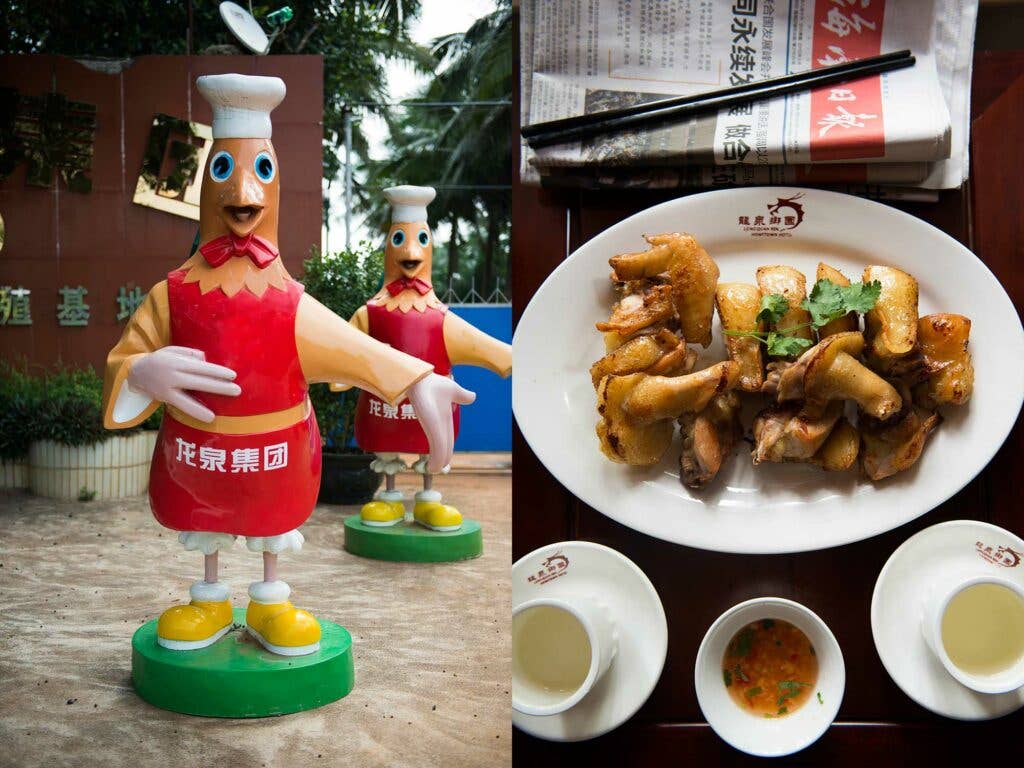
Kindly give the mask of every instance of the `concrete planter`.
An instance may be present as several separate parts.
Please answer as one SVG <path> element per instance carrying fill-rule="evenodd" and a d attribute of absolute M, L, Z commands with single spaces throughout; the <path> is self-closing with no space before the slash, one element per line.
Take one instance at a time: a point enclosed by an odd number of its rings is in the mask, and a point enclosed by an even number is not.
<path fill-rule="evenodd" d="M 29 448 L 29 488 L 35 495 L 63 499 L 77 499 L 82 489 L 95 493 L 95 499 L 113 499 L 143 494 L 148 488 L 150 464 L 157 435 L 156 431 L 141 431 L 128 436 L 115 436 L 101 443 L 84 446 L 69 446 L 49 441 L 36 441 Z"/>
<path fill-rule="evenodd" d="M 0 461 L 0 488 L 5 489 L 18 489 L 27 488 L 29 484 L 28 478 L 29 476 L 28 463 L 25 459 L 19 460 L 6 460 Z"/>

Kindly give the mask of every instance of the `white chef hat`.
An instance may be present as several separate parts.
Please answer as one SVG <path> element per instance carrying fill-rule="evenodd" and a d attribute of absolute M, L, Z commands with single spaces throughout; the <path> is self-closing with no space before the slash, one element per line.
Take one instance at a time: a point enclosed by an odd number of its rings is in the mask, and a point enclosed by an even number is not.
<path fill-rule="evenodd" d="M 416 223 L 428 221 L 426 207 L 436 196 L 435 188 L 409 185 L 402 185 L 385 189 L 384 194 L 392 207 L 392 223 Z"/>
<path fill-rule="evenodd" d="M 270 113 L 284 98 L 286 91 L 285 83 L 278 77 L 251 76 L 238 74 L 200 76 L 197 81 L 198 90 L 213 108 L 213 139 L 228 138 L 270 138 L 272 131 Z"/>

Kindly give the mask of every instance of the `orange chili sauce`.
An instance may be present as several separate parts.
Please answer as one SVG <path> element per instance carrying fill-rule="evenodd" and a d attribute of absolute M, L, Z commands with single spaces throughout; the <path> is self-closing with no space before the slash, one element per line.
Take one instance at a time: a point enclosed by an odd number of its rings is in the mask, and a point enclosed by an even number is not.
<path fill-rule="evenodd" d="M 784 716 L 795 711 L 814 695 L 818 676 L 818 663 L 814 647 L 804 633 L 792 624 L 783 620 L 765 619 L 749 624 L 738 631 L 729 642 L 722 660 L 723 680 L 733 700 L 743 709 L 754 714 L 770 717 Z"/>

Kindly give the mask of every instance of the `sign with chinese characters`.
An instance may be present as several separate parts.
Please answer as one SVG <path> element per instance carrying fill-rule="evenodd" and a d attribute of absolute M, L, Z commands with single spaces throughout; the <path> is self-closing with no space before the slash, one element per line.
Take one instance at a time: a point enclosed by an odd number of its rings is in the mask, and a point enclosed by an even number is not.
<path fill-rule="evenodd" d="M 73 287 L 65 286 L 59 289 L 61 299 L 57 306 L 57 312 L 58 324 L 62 326 L 87 326 L 90 315 L 90 307 L 84 300 L 88 291 L 84 286 Z"/>
<path fill-rule="evenodd" d="M 30 302 L 31 291 L 22 287 L 0 286 L 0 325 L 23 326 L 31 326 L 32 322 Z"/>
<path fill-rule="evenodd" d="M 128 287 L 127 285 L 123 285 L 118 288 L 118 293 L 116 299 L 117 307 L 116 320 L 121 321 L 128 320 L 145 298 L 145 295 L 140 287 L 136 286 Z"/>
<path fill-rule="evenodd" d="M 288 465 L 288 446 L 286 442 L 260 447 L 237 448 L 230 451 L 207 446 L 202 446 L 178 437 L 176 441 L 176 462 L 208 472 L 240 474 L 281 469 Z"/>
<path fill-rule="evenodd" d="M 154 116 L 145 155 L 133 198 L 134 203 L 197 221 L 199 220 L 200 176 L 212 145 L 212 130 L 209 126 L 162 114 Z"/>
<path fill-rule="evenodd" d="M 368 405 L 368 412 L 371 417 L 393 420 L 415 420 L 416 416 L 413 406 L 407 402 L 402 403 L 399 407 L 382 401 L 370 395 Z"/>
<path fill-rule="evenodd" d="M 885 155 L 885 139 L 882 109 L 881 77 L 876 75 L 846 83 L 839 87 L 828 87 L 811 91 L 811 117 L 810 154 L 813 161 L 845 159 Z M 881 52 L 882 25 L 885 5 L 884 0 L 833 0 L 815 3 L 814 34 L 812 44 L 813 67 L 817 68 L 877 55 Z M 836 143 L 840 133 L 842 143 Z"/>

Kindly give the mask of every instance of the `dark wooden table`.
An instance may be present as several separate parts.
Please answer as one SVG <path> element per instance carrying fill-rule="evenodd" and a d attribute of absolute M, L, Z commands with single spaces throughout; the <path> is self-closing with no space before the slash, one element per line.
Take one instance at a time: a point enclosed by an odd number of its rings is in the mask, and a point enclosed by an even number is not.
<path fill-rule="evenodd" d="M 513 554 L 516 559 L 543 545 L 567 539 L 591 540 L 613 547 L 635 561 L 649 576 L 663 600 L 668 622 L 668 654 L 663 674 L 652 696 L 633 719 L 604 738 L 573 744 L 554 744 L 514 731 L 514 763 L 523 766 L 562 764 L 563 760 L 583 761 L 574 764 L 677 765 L 680 758 L 710 766 L 757 762 L 723 743 L 703 720 L 694 692 L 693 673 L 696 650 L 708 626 L 726 607 L 765 593 L 791 598 L 815 610 L 831 627 L 843 648 L 849 678 L 837 722 L 814 746 L 783 761 L 786 765 L 947 765 L 956 753 L 995 765 L 1016 765 L 1024 755 L 1024 713 L 981 724 L 966 724 L 940 718 L 915 704 L 889 678 L 876 654 L 869 623 L 870 598 L 878 572 L 896 547 L 917 531 L 942 521 L 966 518 L 985 520 L 1024 536 L 1023 490 L 1024 430 L 1017 414 L 1005 415 L 1017 420 L 1011 435 L 989 466 L 952 499 L 911 523 L 866 541 L 822 551 L 780 556 L 743 556 L 703 551 L 664 542 L 619 525 L 578 501 L 547 472 L 516 430 L 514 448 Z M 935 225 L 975 251 L 1001 281 L 1020 311 L 1024 290 L 1024 51 L 976 54 L 972 98 L 971 179 L 962 190 L 944 193 L 938 203 L 900 204 L 896 206 Z M 517 185 L 514 190 L 512 243 L 514 315 L 517 319 L 542 281 L 572 250 L 628 215 L 666 199 L 666 195 L 606 192 L 558 193 Z"/>

